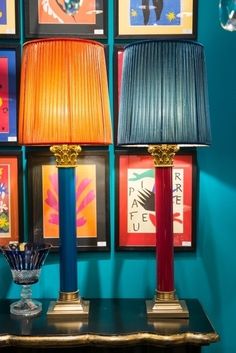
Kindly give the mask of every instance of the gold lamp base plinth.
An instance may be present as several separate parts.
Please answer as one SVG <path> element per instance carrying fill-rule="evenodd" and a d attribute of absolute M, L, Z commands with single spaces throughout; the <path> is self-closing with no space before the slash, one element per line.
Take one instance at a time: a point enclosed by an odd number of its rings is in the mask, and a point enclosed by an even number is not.
<path fill-rule="evenodd" d="M 175 296 L 175 292 L 161 292 L 157 291 L 155 296 L 153 300 L 147 300 L 146 303 L 147 314 L 148 318 L 154 319 L 165 318 L 188 318 L 189 314 L 188 309 L 184 300 L 180 300 Z"/>
<path fill-rule="evenodd" d="M 82 319 L 84 319 L 88 318 L 89 312 L 89 301 L 82 300 L 80 296 L 78 291 L 74 292 L 71 292 L 67 293 L 61 292 L 58 300 L 56 301 L 52 301 L 49 306 L 47 314 L 50 317 L 55 317 L 57 318 L 61 316 L 77 316 Z"/>

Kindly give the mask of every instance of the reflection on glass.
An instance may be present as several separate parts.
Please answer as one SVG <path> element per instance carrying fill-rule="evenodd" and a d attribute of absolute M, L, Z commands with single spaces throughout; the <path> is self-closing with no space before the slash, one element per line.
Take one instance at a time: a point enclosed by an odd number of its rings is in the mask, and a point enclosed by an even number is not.
<path fill-rule="evenodd" d="M 82 4 L 83 0 L 65 0 L 64 2 L 65 8 L 67 13 L 73 16 L 74 14 L 78 12 L 79 8 Z"/>
<path fill-rule="evenodd" d="M 226 30 L 231 31 L 236 31 L 236 0 L 220 0 L 219 3 L 219 13 L 220 23 L 222 27 Z"/>

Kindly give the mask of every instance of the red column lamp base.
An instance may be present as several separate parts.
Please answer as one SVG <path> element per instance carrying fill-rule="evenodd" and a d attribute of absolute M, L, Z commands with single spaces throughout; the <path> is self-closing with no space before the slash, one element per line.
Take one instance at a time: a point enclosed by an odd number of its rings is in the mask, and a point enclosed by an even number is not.
<path fill-rule="evenodd" d="M 186 318 L 189 316 L 187 308 L 184 302 L 177 299 L 175 295 L 174 282 L 174 257 L 173 234 L 173 203 L 172 180 L 172 171 L 173 161 L 175 154 L 179 149 L 177 145 L 170 145 L 165 144 L 161 145 L 155 145 L 149 146 L 148 151 L 154 159 L 155 173 L 155 199 L 156 221 L 156 262 L 157 268 L 156 272 L 157 276 L 157 289 L 153 300 L 146 302 L 148 317 L 159 318 Z"/>

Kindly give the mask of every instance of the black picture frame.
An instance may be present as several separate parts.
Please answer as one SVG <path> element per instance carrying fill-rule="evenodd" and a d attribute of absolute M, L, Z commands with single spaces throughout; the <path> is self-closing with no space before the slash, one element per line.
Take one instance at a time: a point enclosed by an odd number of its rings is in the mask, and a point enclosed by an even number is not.
<path fill-rule="evenodd" d="M 90 11 L 84 11 L 83 14 L 86 23 L 81 23 L 81 20 L 76 18 L 81 15 L 79 13 L 74 16 L 66 14 L 62 3 L 58 0 L 24 0 L 25 14 L 25 38 L 50 37 L 57 37 L 78 36 L 82 38 L 92 38 L 103 39 L 107 37 L 107 2 L 104 0 L 94 0 L 95 9 L 92 6 Z M 83 8 L 91 6 L 91 1 L 87 0 L 82 3 Z M 42 8 L 41 13 L 42 19 L 39 19 L 39 4 Z M 94 22 L 91 22 L 91 16 L 94 16 Z M 79 21 L 76 24 L 75 21 Z"/>
<path fill-rule="evenodd" d="M 5 149 L 1 148 L 0 151 L 0 215 L 1 222 L 0 229 L 0 246 L 6 245 L 10 242 L 20 242 L 24 241 L 23 236 L 24 227 L 23 216 L 24 215 L 23 208 L 22 181 L 22 151 L 19 149 Z"/>
<path fill-rule="evenodd" d="M 118 149 L 115 151 L 116 169 L 116 222 L 115 245 L 117 251 L 155 251 L 156 247 L 155 222 L 155 210 L 151 211 L 140 204 L 137 195 L 140 190 L 149 189 L 150 197 L 154 198 L 154 168 L 153 159 L 144 148 L 127 148 L 125 149 Z M 176 184 L 178 181 L 178 193 L 175 193 L 175 182 L 173 182 L 173 221 L 174 229 L 179 229 L 174 234 L 174 250 L 178 252 L 186 252 L 195 251 L 196 245 L 196 195 L 197 167 L 196 148 L 186 148 L 176 154 L 173 171 L 173 180 L 175 180 L 174 174 L 176 170 Z M 140 174 L 140 169 L 144 170 L 145 177 L 147 181 L 141 180 L 128 182 L 130 173 Z M 147 224 L 149 231 L 142 231 L 142 225 L 138 230 L 137 221 L 142 218 Z M 175 207 L 174 202 L 175 197 L 181 198 L 179 209 Z M 148 175 L 147 170 L 153 170 L 152 176 Z M 150 203 L 154 206 L 154 200 L 149 199 Z M 182 222 L 181 228 L 177 225 Z M 142 217 L 145 212 L 145 218 Z M 145 186 L 148 182 L 149 186 Z M 132 224 L 136 226 L 133 228 Z M 131 222 L 128 221 L 132 218 Z"/>
<path fill-rule="evenodd" d="M 115 0 L 115 39 L 143 39 L 156 38 L 158 37 L 163 39 L 170 38 L 195 39 L 197 35 L 197 8 L 198 0 L 172 0 L 165 3 L 164 1 L 161 9 L 161 2 L 155 0 L 151 2 L 148 0 L 144 3 L 140 0 Z"/>
<path fill-rule="evenodd" d="M 0 39 L 6 40 L 11 39 L 18 39 L 19 37 L 19 27 L 20 23 L 19 8 L 19 0 L 6 0 L 1 2 L 3 3 L 1 4 L 2 8 L 0 8 L 1 13 L 0 24 Z"/>
<path fill-rule="evenodd" d="M 108 151 L 104 150 L 83 150 L 78 159 L 78 164 L 77 169 L 79 174 L 81 170 L 80 166 L 84 168 L 93 168 L 94 174 L 89 179 L 86 175 L 86 180 L 80 180 L 80 190 L 83 181 L 85 187 L 79 195 L 81 204 L 76 207 L 81 207 L 82 202 L 84 203 L 85 198 L 93 197 L 89 205 L 93 204 L 93 208 L 87 210 L 87 216 L 81 213 L 83 218 L 88 222 L 90 216 L 94 230 L 94 235 L 88 234 L 81 237 L 77 237 L 77 249 L 80 251 L 109 251 L 110 247 L 110 228 L 109 205 L 108 161 Z M 46 241 L 52 244 L 52 250 L 57 251 L 59 246 L 59 236 L 49 232 L 51 227 L 47 228 L 49 218 L 45 222 L 46 212 L 48 208 L 48 200 L 52 193 L 48 194 L 49 189 L 45 181 L 47 177 L 44 166 L 49 167 L 53 166 L 55 168 L 53 173 L 57 173 L 57 169 L 55 166 L 55 157 L 50 153 L 48 149 L 28 149 L 26 153 L 28 165 L 28 191 L 29 237 L 31 241 Z M 58 196 L 55 192 L 55 185 L 50 184 L 50 188 L 53 192 L 54 201 L 58 202 Z M 58 214 L 58 207 L 56 213 L 53 204 L 51 208 L 53 214 Z M 47 200 L 42 196 L 47 194 Z M 93 190 L 91 185 L 95 185 Z M 88 183 L 92 180 L 92 184 Z M 43 189 L 43 182 L 44 186 L 45 192 Z M 77 185 L 77 193 L 78 191 L 78 183 Z M 57 232 L 59 233 L 58 227 Z"/>
<path fill-rule="evenodd" d="M 18 125 L 18 109 L 19 101 L 18 103 L 19 91 L 19 82 L 20 60 L 20 44 L 6 44 L 0 43 L 0 94 L 2 102 L 0 109 L 0 145 L 17 145 Z"/>

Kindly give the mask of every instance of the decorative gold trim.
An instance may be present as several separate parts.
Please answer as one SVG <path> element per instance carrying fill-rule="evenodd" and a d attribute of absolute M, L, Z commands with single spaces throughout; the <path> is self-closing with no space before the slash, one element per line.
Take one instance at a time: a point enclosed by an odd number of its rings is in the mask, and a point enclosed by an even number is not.
<path fill-rule="evenodd" d="M 147 314 L 148 318 L 153 319 L 167 318 L 176 319 L 180 319 L 178 318 L 184 319 L 189 318 L 189 312 L 187 307 L 185 301 L 176 299 L 167 301 L 168 300 L 157 300 L 153 299 L 155 300 L 147 300 L 146 303 Z"/>
<path fill-rule="evenodd" d="M 82 319 L 87 319 L 89 314 L 89 301 L 86 301 L 82 300 L 79 294 L 79 290 L 75 292 L 60 292 L 58 301 L 52 301 L 49 305 L 48 311 L 47 314 L 49 317 L 64 317 L 69 315 L 70 316 L 77 316 Z"/>
<path fill-rule="evenodd" d="M 179 149 L 179 145 L 174 145 L 162 144 L 160 145 L 151 145 L 148 147 L 148 151 L 154 159 L 154 166 L 157 167 L 172 167 L 175 154 L 177 153 Z"/>
<path fill-rule="evenodd" d="M 169 318 L 175 319 L 178 318 L 185 319 L 189 317 L 189 312 L 185 302 L 186 301 L 180 300 L 179 301 L 175 294 L 175 291 L 165 292 L 156 290 L 153 300 L 147 300 L 146 303 L 147 314 L 148 318 L 152 319 Z"/>
<path fill-rule="evenodd" d="M 82 149 L 79 145 L 71 145 L 64 144 L 60 145 L 54 145 L 50 147 L 50 150 L 54 155 L 56 159 L 57 167 L 65 168 L 66 167 L 76 167 L 77 165 L 77 160 L 78 156 Z"/>
<path fill-rule="evenodd" d="M 159 300 L 168 301 L 172 300 L 172 301 L 176 299 L 175 292 L 176 291 L 165 292 L 156 290 L 156 293 L 155 300 Z"/>
<path fill-rule="evenodd" d="M 81 299 L 69 301 L 59 301 L 61 300 L 56 301 L 52 301 L 49 306 L 47 314 L 48 317 L 70 316 L 76 316 L 82 319 L 87 319 L 89 314 L 89 301 L 83 301 Z"/>
<path fill-rule="evenodd" d="M 174 334 L 172 335 L 148 333 L 138 333 L 127 335 L 105 335 L 87 334 L 75 335 L 35 336 L 31 336 L 1 335 L 0 338 L 0 346 L 8 346 L 29 347 L 33 348 L 40 347 L 40 348 L 47 347 L 68 347 L 84 345 L 104 344 L 108 346 L 116 345 L 123 346 L 130 344 L 138 344 L 147 343 L 159 346 L 178 345 L 188 343 L 188 344 L 205 345 L 219 341 L 219 335 L 216 333 L 198 333 L 186 332 L 188 333 Z"/>
<path fill-rule="evenodd" d="M 79 295 L 79 291 L 74 291 L 76 292 L 60 292 L 59 295 L 59 301 L 70 301 L 68 302 L 80 299 Z"/>

